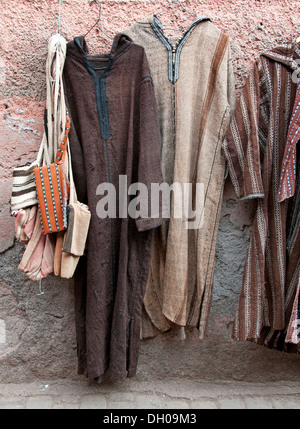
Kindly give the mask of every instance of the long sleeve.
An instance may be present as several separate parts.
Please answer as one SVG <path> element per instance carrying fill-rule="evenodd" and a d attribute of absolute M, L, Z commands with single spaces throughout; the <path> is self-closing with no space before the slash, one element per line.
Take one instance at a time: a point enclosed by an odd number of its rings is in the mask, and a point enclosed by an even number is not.
<path fill-rule="evenodd" d="M 82 145 L 82 136 L 80 126 L 80 113 L 77 108 L 74 94 L 77 90 L 77 81 L 73 78 L 73 65 L 69 63 L 74 59 L 70 54 L 67 58 L 65 65 L 63 78 L 66 104 L 71 120 L 71 125 L 69 133 L 69 141 L 72 163 L 73 177 L 77 195 L 78 201 L 84 204 L 88 204 L 87 197 L 87 188 L 85 162 Z M 74 84 L 74 79 L 76 83 L 76 85 Z"/>
<path fill-rule="evenodd" d="M 241 199 L 256 198 L 264 198 L 264 191 L 261 170 L 261 154 L 260 139 L 261 131 L 260 119 L 264 106 L 264 95 L 262 85 L 263 80 L 262 71 L 259 62 L 256 62 L 254 66 L 251 70 L 236 106 L 235 113 L 233 117 L 225 139 L 223 143 L 223 149 L 228 165 L 230 175 L 237 197 Z"/>
<path fill-rule="evenodd" d="M 141 85 L 140 92 L 139 118 L 140 122 L 139 131 L 139 154 L 138 177 L 138 182 L 142 184 L 147 188 L 148 198 L 147 204 L 148 208 L 148 218 L 143 218 L 139 217 L 135 222 L 139 231 L 145 231 L 162 225 L 162 209 L 161 204 L 155 204 L 151 197 L 152 184 L 162 184 L 163 178 L 161 168 L 161 137 L 156 102 L 152 80 L 149 73 L 143 78 Z"/>
<path fill-rule="evenodd" d="M 236 106 L 236 100 L 235 79 L 233 67 L 231 51 L 230 47 L 229 45 L 228 52 L 228 59 L 227 84 L 227 96 L 228 104 L 230 111 L 230 117 L 232 118 L 235 112 Z"/>
<path fill-rule="evenodd" d="M 76 130 L 75 125 L 72 121 L 69 137 L 71 154 L 72 162 L 72 167 L 77 196 L 78 200 L 82 203 L 87 204 L 87 191 L 86 176 L 84 160 L 83 154 L 82 147 L 80 142 Z"/>

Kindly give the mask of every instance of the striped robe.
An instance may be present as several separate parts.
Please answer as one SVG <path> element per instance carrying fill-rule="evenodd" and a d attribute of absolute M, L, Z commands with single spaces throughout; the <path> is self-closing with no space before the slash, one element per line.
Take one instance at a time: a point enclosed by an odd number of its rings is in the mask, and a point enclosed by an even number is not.
<path fill-rule="evenodd" d="M 246 82 L 236 108 L 235 114 L 223 144 L 224 152 L 228 163 L 230 175 L 237 195 L 240 199 L 257 199 L 257 205 L 249 248 L 245 265 L 243 283 L 238 305 L 232 337 L 237 340 L 250 340 L 269 347 L 289 351 L 296 351 L 296 345 L 288 343 L 286 335 L 298 302 L 300 258 L 300 227 L 299 151 L 293 150 L 293 155 L 287 150 L 290 125 L 295 115 L 297 87 L 296 72 L 300 57 L 300 45 L 290 43 L 286 46 L 278 47 L 271 51 L 260 56 L 252 68 Z M 283 178 L 286 171 L 294 171 L 292 193 L 284 193 Z"/>
<path fill-rule="evenodd" d="M 186 225 L 187 217 L 177 218 L 174 215 L 174 199 L 170 200 L 172 207 L 170 220 L 155 231 L 151 268 L 144 299 L 143 338 L 168 330 L 174 324 L 181 327 L 190 326 L 199 328 L 199 335 L 202 340 L 206 330 L 212 296 L 216 242 L 219 224 L 225 172 L 225 160 L 221 147 L 235 107 L 235 89 L 229 37 L 216 27 L 208 18 L 200 16 L 179 36 L 167 37 L 159 19 L 154 15 L 144 21 L 135 24 L 125 32 L 134 41 L 145 49 L 150 66 L 158 108 L 162 140 L 162 171 L 167 184 L 177 183 L 183 188 L 184 184 L 192 184 L 194 190 L 197 184 L 203 184 L 203 200 L 191 191 L 192 207 L 200 207 L 199 214 L 203 213 L 203 224 L 196 229 L 187 229 Z"/>

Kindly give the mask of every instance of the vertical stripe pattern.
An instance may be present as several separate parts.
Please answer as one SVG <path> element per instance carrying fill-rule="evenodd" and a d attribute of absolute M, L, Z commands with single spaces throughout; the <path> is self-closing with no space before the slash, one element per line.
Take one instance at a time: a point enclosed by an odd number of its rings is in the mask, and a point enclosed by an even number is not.
<path fill-rule="evenodd" d="M 300 239 L 299 181 L 300 173 L 297 169 L 296 145 L 300 138 L 300 89 L 292 80 L 291 59 L 298 57 L 292 45 L 288 45 L 262 55 L 255 63 L 247 79 L 235 111 L 235 115 L 223 145 L 224 153 L 227 160 L 230 174 L 237 196 L 242 199 L 257 198 L 257 208 L 253 223 L 251 239 L 245 264 L 243 282 L 232 335 L 235 340 L 250 340 L 271 348 L 287 349 L 286 343 L 297 341 L 299 293 Z M 286 333 L 290 325 L 289 337 Z"/>
<path fill-rule="evenodd" d="M 288 133 L 288 137 L 285 150 L 279 189 L 278 196 L 280 202 L 293 196 L 295 192 L 296 172 L 296 146 L 300 138 L 300 84 L 298 84 L 297 94 L 294 105 L 293 112 L 289 127 Z"/>

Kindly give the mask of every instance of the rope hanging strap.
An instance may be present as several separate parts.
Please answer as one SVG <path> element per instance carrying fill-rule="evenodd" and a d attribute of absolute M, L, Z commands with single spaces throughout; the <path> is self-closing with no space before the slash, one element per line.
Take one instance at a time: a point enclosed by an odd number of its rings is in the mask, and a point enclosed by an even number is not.
<path fill-rule="evenodd" d="M 59 6 L 58 17 L 57 30 L 57 34 L 59 34 L 60 36 L 61 32 L 61 0 L 59 0 Z"/>

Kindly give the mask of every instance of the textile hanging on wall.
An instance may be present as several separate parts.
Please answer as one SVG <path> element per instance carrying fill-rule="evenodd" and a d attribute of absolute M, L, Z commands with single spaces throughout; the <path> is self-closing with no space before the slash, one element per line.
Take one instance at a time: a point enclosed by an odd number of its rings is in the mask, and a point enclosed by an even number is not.
<path fill-rule="evenodd" d="M 296 348 L 286 343 L 286 335 L 296 296 L 299 279 L 300 261 L 300 221 L 299 152 L 294 141 L 288 139 L 290 126 L 294 118 L 299 116 L 299 107 L 295 101 L 297 93 L 297 80 L 293 79 L 300 57 L 300 45 L 290 43 L 261 55 L 252 68 L 237 106 L 234 118 L 224 142 L 224 150 L 228 163 L 231 177 L 237 196 L 244 199 L 249 198 L 257 198 L 257 206 L 245 268 L 242 291 L 240 297 L 232 336 L 237 340 L 252 340 L 269 347 L 291 351 Z M 291 182 L 290 192 L 285 188 L 287 176 Z"/>
<path fill-rule="evenodd" d="M 297 291 L 293 307 L 289 325 L 288 328 L 287 334 L 285 340 L 286 343 L 297 344 L 297 346 L 300 342 L 300 276 L 299 274 L 299 278 Z"/>
<path fill-rule="evenodd" d="M 182 35 L 168 38 L 165 34 L 160 20 L 154 15 L 143 22 L 137 23 L 124 32 L 134 41 L 145 48 L 152 75 L 157 103 L 162 134 L 162 171 L 167 184 L 179 183 L 183 189 L 184 184 L 192 184 L 193 188 L 191 194 L 192 206 L 198 208 L 197 226 L 193 229 L 187 229 L 186 224 L 187 220 L 184 216 L 180 219 L 176 218 L 172 210 L 170 221 L 155 231 L 154 243 L 150 274 L 148 279 L 144 301 L 143 337 L 149 337 L 168 330 L 173 323 L 182 326 L 192 326 L 200 329 L 200 338 L 203 338 L 207 324 L 212 296 L 215 252 L 222 200 L 225 169 L 225 160 L 221 150 L 221 145 L 235 107 L 235 85 L 231 59 L 229 38 L 205 17 L 198 17 Z M 203 195 L 199 197 L 195 192 L 196 184 L 203 184 Z"/>
<path fill-rule="evenodd" d="M 73 125 L 70 131 L 70 143 L 74 180 L 78 198 L 89 205 L 91 216 L 86 258 L 81 258 L 75 276 L 76 322 L 78 349 L 79 373 L 101 382 L 107 378 L 113 381 L 120 381 L 127 376 L 134 376 L 138 358 L 142 301 L 149 270 L 153 233 L 153 229 L 162 223 L 161 213 L 157 213 L 157 218 L 133 219 L 127 215 L 123 218 L 119 217 L 120 204 L 117 198 L 115 216 L 100 218 L 96 209 L 101 198 L 98 186 L 104 184 L 114 185 L 117 197 L 122 192 L 119 180 L 120 175 L 127 176 L 128 184 L 143 183 L 151 196 L 150 184 L 163 182 L 161 170 L 161 139 L 152 79 L 144 49 L 136 45 L 126 36 L 120 34 L 115 37 L 110 55 L 89 55 L 86 40 L 81 36 L 68 44 L 64 73 L 66 97 Z M 124 203 L 129 204 L 128 193 Z"/>
<path fill-rule="evenodd" d="M 66 53 L 67 42 L 61 35 L 55 34 L 48 41 L 48 54 L 46 64 L 46 83 L 47 93 L 44 130 L 37 161 L 28 166 L 19 169 L 14 179 L 18 179 L 14 184 L 20 191 L 19 199 L 15 201 L 14 188 L 12 193 L 11 208 L 16 211 L 16 238 L 22 240 L 26 245 L 25 251 L 18 267 L 33 281 L 39 281 L 41 286 L 41 280 L 53 272 L 60 276 L 60 267 L 61 254 L 58 243 L 58 235 L 54 233 L 46 236 L 43 233 L 39 210 L 34 169 L 38 167 L 47 166 L 54 162 L 58 147 L 64 139 L 66 120 L 66 113 L 62 77 Z M 65 163 L 64 170 L 68 173 L 68 163 Z M 27 183 L 31 183 L 29 189 Z"/>

